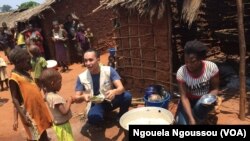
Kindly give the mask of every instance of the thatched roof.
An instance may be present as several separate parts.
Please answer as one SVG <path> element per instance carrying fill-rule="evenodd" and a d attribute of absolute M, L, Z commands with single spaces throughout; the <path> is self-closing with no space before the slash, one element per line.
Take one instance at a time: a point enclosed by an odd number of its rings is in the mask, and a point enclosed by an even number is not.
<path fill-rule="evenodd" d="M 7 21 L 9 16 L 11 13 L 12 12 L 3 12 L 5 13 L 0 13 L 0 21 L 2 22 L 6 22 Z M 0 22 L 0 24 L 1 24 L 1 23 Z"/>
<path fill-rule="evenodd" d="M 169 2 L 167 2 L 171 0 L 101 0 L 100 2 L 100 6 L 93 10 L 93 13 L 104 9 L 114 9 L 116 10 L 120 8 L 124 8 L 130 10 L 128 11 L 136 10 L 141 15 L 149 15 L 151 20 L 155 16 L 159 19 L 163 17 L 163 16 L 166 11 L 166 4 L 169 4 Z M 186 22 L 187 22 L 189 26 L 191 25 L 193 21 L 195 21 L 199 12 L 199 9 L 202 2 L 202 0 L 184 0 L 183 4 L 182 15 L 182 19 Z"/>
<path fill-rule="evenodd" d="M 134 11 L 134 10 L 138 11 L 139 15 L 149 15 L 152 20 L 153 17 L 157 17 L 158 19 L 162 18 L 164 14 L 166 11 L 166 5 L 168 0 L 101 0 L 100 2 L 100 6 L 93 10 L 93 12 L 96 12 L 102 9 L 115 9 L 124 8 L 129 10 L 130 11 Z"/>
<path fill-rule="evenodd" d="M 49 9 L 51 8 L 51 4 L 55 3 L 57 1 L 55 0 L 46 0 L 45 2 L 33 8 L 28 9 L 24 11 L 16 11 L 4 13 L 0 13 L 0 21 L 2 22 L 6 22 L 9 27 L 14 27 L 15 22 L 23 22 L 27 21 L 33 17 L 35 16 L 39 16 L 42 17 L 41 12 L 42 12 L 47 9 Z"/>
<path fill-rule="evenodd" d="M 188 23 L 189 26 L 191 26 L 192 22 L 195 21 L 199 13 L 199 9 L 201 5 L 202 1 L 203 0 L 184 0 L 183 4 L 182 13 L 182 19 L 187 23 Z"/>

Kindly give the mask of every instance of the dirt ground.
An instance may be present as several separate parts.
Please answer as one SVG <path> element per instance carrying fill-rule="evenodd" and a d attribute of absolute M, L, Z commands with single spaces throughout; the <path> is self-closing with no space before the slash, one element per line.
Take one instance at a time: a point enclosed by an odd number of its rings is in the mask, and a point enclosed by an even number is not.
<path fill-rule="evenodd" d="M 91 140 L 98 141 L 119 141 L 126 140 L 125 131 L 118 127 L 120 126 L 112 122 L 107 122 L 105 125 L 107 129 L 103 132 L 93 133 L 91 138 L 80 135 L 80 130 L 84 122 L 77 115 L 83 112 L 85 107 L 86 103 L 82 103 L 80 104 L 73 104 L 71 108 L 74 116 L 70 121 L 74 135 L 76 141 L 84 140 L 87 141 Z M 19 127 L 18 131 L 12 131 L 13 115 L 13 106 L 9 90 L 4 91 L 0 92 L 1 101 L 5 101 L 5 103 L 0 106 L 0 140 L 5 141 L 20 141 L 25 140 L 25 132 L 20 121 L 19 122 Z M 239 112 L 239 96 L 235 95 L 236 96 L 223 96 L 223 102 L 221 108 L 221 112 L 216 115 L 217 119 L 217 124 L 233 125 L 238 124 L 245 124 L 250 125 L 250 112 L 246 113 L 246 117 L 244 121 L 243 121 L 238 118 Z M 70 66 L 70 71 L 62 74 L 63 80 L 63 84 L 60 93 L 64 98 L 68 98 L 69 96 L 74 95 L 74 88 L 76 79 L 78 74 L 82 72 L 85 69 L 79 64 L 74 64 Z M 179 99 L 173 99 L 169 105 L 169 109 L 174 115 L 176 110 L 176 104 Z M 52 140 L 56 141 L 56 137 L 52 129 L 47 129 L 48 133 Z M 107 64 L 108 53 L 101 56 L 101 61 L 103 64 Z M 9 65 L 7 70 L 9 74 L 13 66 Z M 1 51 L 0 56 L 7 60 Z M 248 104 L 247 109 L 250 107 Z"/>

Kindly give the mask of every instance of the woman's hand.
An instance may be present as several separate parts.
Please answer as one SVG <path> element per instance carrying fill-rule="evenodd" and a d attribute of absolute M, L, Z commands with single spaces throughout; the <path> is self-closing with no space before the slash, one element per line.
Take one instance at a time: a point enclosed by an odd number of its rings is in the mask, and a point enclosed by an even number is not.
<path fill-rule="evenodd" d="M 195 119 L 190 119 L 189 122 L 190 125 L 195 125 L 196 123 Z"/>

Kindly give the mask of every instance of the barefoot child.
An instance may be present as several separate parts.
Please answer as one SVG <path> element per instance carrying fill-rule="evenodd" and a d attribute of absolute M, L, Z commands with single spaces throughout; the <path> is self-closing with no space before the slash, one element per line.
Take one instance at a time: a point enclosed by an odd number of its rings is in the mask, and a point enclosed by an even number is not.
<path fill-rule="evenodd" d="M 7 90 L 9 86 L 8 83 L 8 77 L 6 69 L 7 65 L 3 58 L 0 57 L 0 91 L 3 91 L 4 89 L 4 82 L 6 85 Z"/>
<path fill-rule="evenodd" d="M 70 107 L 73 102 L 72 98 L 71 97 L 66 101 L 65 102 L 64 98 L 59 95 L 58 92 L 61 88 L 62 84 L 62 77 L 59 72 L 53 69 L 47 69 L 42 72 L 42 73 L 40 77 L 41 85 L 44 90 L 46 93 L 46 100 L 52 114 L 54 118 L 53 123 L 53 129 L 55 130 L 58 140 L 59 141 L 74 141 L 72 130 L 69 121 L 72 116 L 71 112 Z"/>
<path fill-rule="evenodd" d="M 17 131 L 18 125 L 18 114 L 19 114 L 24 127 L 27 134 L 27 140 L 49 141 L 47 134 L 46 129 L 50 128 L 52 124 L 52 120 L 50 114 L 43 97 L 38 87 L 34 81 L 29 73 L 30 68 L 31 70 L 30 57 L 28 51 L 20 48 L 16 48 L 11 51 L 9 56 L 10 58 L 10 62 L 14 64 L 15 67 L 12 71 L 9 83 L 11 94 L 14 106 L 14 120 L 13 129 Z"/>

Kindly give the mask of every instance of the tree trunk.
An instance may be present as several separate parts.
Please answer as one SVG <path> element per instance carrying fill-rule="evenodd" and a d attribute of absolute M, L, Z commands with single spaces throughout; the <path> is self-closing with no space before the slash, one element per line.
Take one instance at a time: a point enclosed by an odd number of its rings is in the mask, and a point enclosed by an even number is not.
<path fill-rule="evenodd" d="M 237 6 L 238 25 L 238 27 L 239 42 L 240 58 L 240 68 L 239 72 L 240 80 L 240 94 L 239 111 L 239 117 L 242 121 L 243 120 L 245 119 L 245 115 L 246 97 L 246 83 L 245 66 L 245 59 L 246 47 L 244 31 L 243 15 L 244 10 L 244 6 L 242 0 L 236 0 Z"/>

